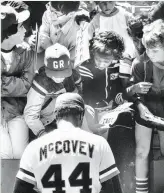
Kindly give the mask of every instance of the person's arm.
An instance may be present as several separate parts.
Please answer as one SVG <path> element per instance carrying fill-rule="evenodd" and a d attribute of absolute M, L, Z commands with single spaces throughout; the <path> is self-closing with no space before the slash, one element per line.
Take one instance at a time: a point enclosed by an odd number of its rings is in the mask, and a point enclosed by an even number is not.
<path fill-rule="evenodd" d="M 112 185 L 114 192 L 121 193 L 122 193 L 121 183 L 120 182 L 118 176 L 120 172 L 119 171 L 116 165 L 115 161 L 114 156 L 110 147 L 108 143 L 105 139 L 101 139 L 103 140 L 101 144 L 101 159 L 99 171 L 99 177 L 102 187 L 102 189 L 103 193 L 105 193 L 109 192 L 109 188 L 108 185 L 110 185 L 110 180 L 112 180 Z"/>
<path fill-rule="evenodd" d="M 94 34 L 96 30 L 99 26 L 99 21 L 100 23 L 99 18 L 100 20 L 100 16 L 98 13 L 91 21 L 89 24 L 88 29 L 88 33 L 89 37 L 88 37 L 90 41 L 92 39 Z"/>
<path fill-rule="evenodd" d="M 110 127 L 102 124 L 97 123 L 96 118 L 95 111 L 91 106 L 87 105 L 85 105 L 85 116 L 84 114 L 89 130 L 95 134 L 100 135 L 101 135 L 108 131 L 109 128 Z"/>
<path fill-rule="evenodd" d="M 134 17 L 135 16 L 131 13 L 125 10 L 124 9 L 124 13 L 126 21 L 127 27 L 128 25 L 128 23 L 129 19 L 133 19 Z"/>
<path fill-rule="evenodd" d="M 122 187 L 120 182 L 120 178 L 119 175 L 114 176 L 112 179 L 106 181 L 101 184 L 102 186 L 101 192 L 99 193 L 123 193 Z"/>
<path fill-rule="evenodd" d="M 40 115 L 41 109 L 44 103 L 45 97 L 47 93 L 47 91 L 39 85 L 37 85 L 39 84 L 35 81 L 34 80 L 31 88 L 27 96 L 27 103 L 24 110 L 24 116 L 26 123 L 31 130 L 32 130 L 35 135 L 38 135 L 40 131 L 44 130 L 45 128 L 43 124 L 40 119 Z"/>
<path fill-rule="evenodd" d="M 138 83 L 143 82 L 144 82 L 144 78 L 145 74 L 144 69 L 144 64 L 142 60 L 140 59 L 142 58 L 136 58 L 133 62 L 132 64 L 131 75 L 129 86 L 126 89 L 126 94 L 129 99 L 130 100 L 134 102 L 138 100 L 140 100 L 144 102 L 144 98 L 138 93 L 138 87 L 139 87 L 141 86 L 137 85 Z"/>
<path fill-rule="evenodd" d="M 120 78 L 123 89 L 123 91 L 122 96 L 123 100 L 127 100 L 126 89 L 129 84 L 130 80 L 131 73 L 132 61 L 131 57 L 126 55 L 125 57 L 124 55 L 124 58 L 120 60 L 119 71 L 119 78 Z"/>
<path fill-rule="evenodd" d="M 48 36 L 49 38 L 50 36 L 50 24 L 51 14 L 49 10 L 46 10 L 43 15 L 42 19 L 42 23 L 40 27 L 40 33 L 42 33 Z"/>
<path fill-rule="evenodd" d="M 15 183 L 14 189 L 13 193 L 36 193 L 38 192 L 33 189 L 34 187 L 34 185 L 24 181 L 20 179 L 16 178 Z"/>
<path fill-rule="evenodd" d="M 46 10 L 43 15 L 42 20 L 42 24 L 39 31 L 38 46 L 38 52 L 40 52 L 44 50 L 48 47 L 52 45 L 52 42 L 50 36 L 50 25 L 52 25 L 50 21 L 51 19 L 51 14 L 49 10 Z"/>
<path fill-rule="evenodd" d="M 2 75 L 1 78 L 2 83 L 1 92 L 3 96 L 11 96 L 13 97 L 22 96 L 26 95 L 28 91 L 30 88 L 34 75 L 34 52 L 31 50 L 26 50 L 20 55 L 21 57 L 20 62 L 21 63 L 17 65 L 25 66 L 24 67 L 22 71 L 20 77 L 12 76 L 8 76 Z"/>
<path fill-rule="evenodd" d="M 149 16 L 149 18 L 152 20 L 150 21 L 154 21 L 158 19 L 164 19 L 164 2 L 162 1 L 161 1 L 156 5 L 154 6 L 152 11 L 150 11 Z"/>

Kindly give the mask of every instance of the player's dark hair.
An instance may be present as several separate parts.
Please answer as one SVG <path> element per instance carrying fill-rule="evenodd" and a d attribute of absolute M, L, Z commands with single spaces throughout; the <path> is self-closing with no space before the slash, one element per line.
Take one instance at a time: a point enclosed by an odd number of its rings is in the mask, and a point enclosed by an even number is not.
<path fill-rule="evenodd" d="M 9 37 L 10 36 L 16 34 L 18 30 L 18 28 L 17 30 L 18 24 L 14 24 L 12 25 L 7 29 L 5 30 L 1 29 L 1 41 L 2 43 L 4 39 L 8 39 Z"/>
<path fill-rule="evenodd" d="M 84 115 L 84 109 L 80 107 L 75 107 L 77 108 L 73 107 L 62 107 L 64 108 L 56 109 L 55 111 L 56 121 L 58 121 L 62 119 L 66 119 L 71 116 L 73 117 L 76 128 L 77 127 L 80 125 L 78 125 L 79 119 L 79 117 L 83 117 Z"/>
<path fill-rule="evenodd" d="M 106 32 L 101 32 L 95 35 L 93 39 L 92 38 L 91 47 L 92 52 L 96 52 L 104 54 L 108 54 L 112 55 L 116 58 L 121 58 L 125 48 L 124 42 L 122 37 L 116 33 L 112 31 L 104 31 Z"/>

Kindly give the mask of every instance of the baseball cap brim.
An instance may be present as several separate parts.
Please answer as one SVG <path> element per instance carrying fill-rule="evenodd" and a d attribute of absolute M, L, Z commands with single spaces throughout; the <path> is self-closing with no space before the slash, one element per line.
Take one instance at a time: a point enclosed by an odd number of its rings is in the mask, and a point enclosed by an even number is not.
<path fill-rule="evenodd" d="M 30 12 L 27 10 L 25 10 L 18 13 L 17 11 L 17 22 L 20 23 L 21 23 L 27 20 L 30 16 Z"/>
<path fill-rule="evenodd" d="M 62 71 L 54 71 L 47 68 L 45 68 L 45 71 L 48 76 L 49 77 L 64 78 L 70 77 L 72 74 L 72 69 L 65 69 Z"/>

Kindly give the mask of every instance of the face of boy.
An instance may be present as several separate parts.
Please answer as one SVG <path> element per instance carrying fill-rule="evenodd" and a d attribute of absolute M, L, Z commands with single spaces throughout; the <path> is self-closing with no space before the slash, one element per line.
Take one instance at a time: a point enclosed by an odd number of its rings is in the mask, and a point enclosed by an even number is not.
<path fill-rule="evenodd" d="M 147 48 L 146 47 L 146 52 L 152 62 L 163 62 L 164 64 L 164 48 L 161 46 L 159 45 L 154 48 L 149 49 Z"/>
<path fill-rule="evenodd" d="M 95 64 L 97 67 L 98 68 L 101 70 L 102 70 L 108 67 L 111 63 L 114 58 L 112 55 L 108 55 L 102 54 L 95 52 L 94 57 Z"/>
<path fill-rule="evenodd" d="M 113 10 L 115 6 L 115 2 L 113 1 L 101 1 L 99 4 L 99 6 L 103 13 L 107 15 L 110 15 Z"/>

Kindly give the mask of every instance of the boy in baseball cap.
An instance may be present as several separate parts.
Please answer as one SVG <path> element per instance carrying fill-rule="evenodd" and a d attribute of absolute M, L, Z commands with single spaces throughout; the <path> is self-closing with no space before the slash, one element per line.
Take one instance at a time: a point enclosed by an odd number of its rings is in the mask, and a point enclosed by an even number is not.
<path fill-rule="evenodd" d="M 79 92 L 80 94 L 81 88 L 81 77 L 77 71 L 71 67 L 70 60 L 70 54 L 67 48 L 57 43 L 47 48 L 45 52 L 44 63 L 45 65 L 40 68 L 33 81 L 33 83 L 27 97 L 27 103 L 24 112 L 25 120 L 28 126 L 33 132 L 37 137 L 41 131 L 45 130 L 45 127 L 53 122 L 55 118 L 54 115 L 54 106 L 57 96 L 63 93 L 68 92 Z"/>
<path fill-rule="evenodd" d="M 45 66 L 45 72 L 47 76 L 53 79 L 59 78 L 63 79 L 72 75 L 72 68 L 70 64 L 70 54 L 67 48 L 64 46 L 57 43 L 47 48 L 45 52 L 45 56 L 44 60 Z"/>

